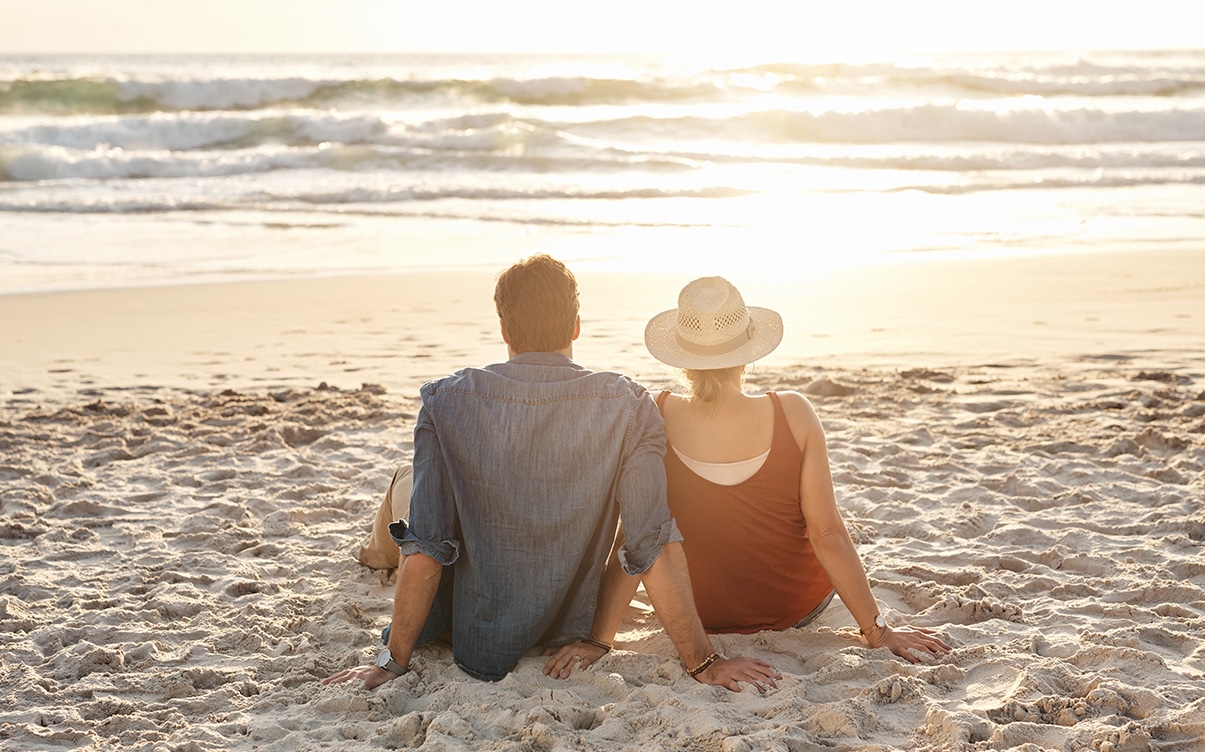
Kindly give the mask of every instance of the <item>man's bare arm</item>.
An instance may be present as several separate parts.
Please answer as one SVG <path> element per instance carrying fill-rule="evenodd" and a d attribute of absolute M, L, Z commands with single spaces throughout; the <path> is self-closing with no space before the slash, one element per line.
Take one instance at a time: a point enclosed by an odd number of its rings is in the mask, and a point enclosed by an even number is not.
<path fill-rule="evenodd" d="M 685 554 L 680 542 L 665 544 L 652 565 L 643 575 L 644 585 L 663 628 L 674 643 L 688 671 L 709 664 L 693 677 L 703 683 L 723 686 L 735 692 L 741 691 L 739 682 L 751 683 L 759 692 L 764 691 L 763 683 L 777 687 L 776 680 L 782 678 L 773 667 L 763 661 L 742 657 L 713 659 L 714 651 L 699 619 L 693 598 Z"/>
<path fill-rule="evenodd" d="M 388 645 L 394 661 L 403 666 L 408 666 L 416 642 L 426 622 L 442 576 L 443 565 L 423 553 L 401 556 L 395 589 L 392 622 Z M 369 665 L 341 671 L 324 680 L 322 684 L 334 684 L 356 679 L 362 679 L 369 690 L 396 678 L 393 672 L 376 665 Z"/>

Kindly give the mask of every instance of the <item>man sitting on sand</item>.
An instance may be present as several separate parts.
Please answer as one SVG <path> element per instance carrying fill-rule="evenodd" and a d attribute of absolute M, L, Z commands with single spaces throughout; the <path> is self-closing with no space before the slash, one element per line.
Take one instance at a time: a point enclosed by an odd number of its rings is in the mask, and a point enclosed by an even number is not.
<path fill-rule="evenodd" d="M 775 686 L 776 672 L 765 662 L 741 657 L 726 659 L 714 652 L 695 610 L 679 533 L 666 504 L 663 424 L 653 400 L 639 384 L 617 373 L 588 371 L 572 362 L 572 345 L 580 333 L 576 279 L 562 263 L 542 254 L 515 264 L 499 276 L 494 297 L 510 360 L 483 368 L 469 368 L 423 386 L 414 442 L 413 483 L 408 520 L 393 522 L 389 532 L 401 550 L 392 620 L 377 664 L 343 670 L 323 681 L 332 684 L 360 678 L 371 689 L 406 673 L 413 649 L 450 632 L 454 662 L 468 674 L 484 680 L 501 680 L 532 647 L 601 642 L 589 635 L 604 569 L 622 515 L 626 539 L 617 559 L 628 575 L 641 575 L 654 607 L 691 677 L 739 692 L 739 682 Z"/>

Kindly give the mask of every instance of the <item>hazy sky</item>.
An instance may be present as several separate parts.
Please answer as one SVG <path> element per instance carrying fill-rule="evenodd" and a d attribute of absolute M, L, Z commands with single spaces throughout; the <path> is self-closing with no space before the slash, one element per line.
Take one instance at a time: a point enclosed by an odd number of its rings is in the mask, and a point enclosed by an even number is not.
<path fill-rule="evenodd" d="M 776 56 L 825 57 L 911 51 L 1051 49 L 1065 50 L 1205 47 L 1205 0 L 1015 0 L 1008 2 L 977 0 L 834 0 L 824 3 L 801 0 L 744 0 L 723 4 L 708 0 L 612 0 L 578 3 L 559 0 L 157 0 L 0 0 L 0 53 L 67 52 L 304 52 L 455 51 L 760 53 Z"/>

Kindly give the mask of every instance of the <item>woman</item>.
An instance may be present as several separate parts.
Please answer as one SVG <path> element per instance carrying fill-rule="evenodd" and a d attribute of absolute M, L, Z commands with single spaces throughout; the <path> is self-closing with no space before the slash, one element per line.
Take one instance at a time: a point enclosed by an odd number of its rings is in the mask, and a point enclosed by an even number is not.
<path fill-rule="evenodd" d="M 803 626 L 819 616 L 836 592 L 857 622 L 865 642 L 872 647 L 884 647 L 914 664 L 922 654 L 939 655 L 951 650 L 932 630 L 885 624 L 836 503 L 822 424 L 807 400 L 796 392 L 745 395 L 741 383 L 746 365 L 774 351 L 782 337 L 782 318 L 770 309 L 747 307 L 735 287 L 718 276 L 691 281 L 680 293 L 678 308 L 656 315 L 646 327 L 645 344 L 654 358 L 684 371 L 688 394 L 661 393 L 656 400 L 664 417 L 668 441 L 665 459 L 670 507 L 682 533 L 695 603 L 706 631 L 747 633 Z M 616 567 L 609 567 L 590 639 L 555 651 L 544 672 L 566 677 L 575 665 L 588 666 L 605 652 L 639 583 Z"/>

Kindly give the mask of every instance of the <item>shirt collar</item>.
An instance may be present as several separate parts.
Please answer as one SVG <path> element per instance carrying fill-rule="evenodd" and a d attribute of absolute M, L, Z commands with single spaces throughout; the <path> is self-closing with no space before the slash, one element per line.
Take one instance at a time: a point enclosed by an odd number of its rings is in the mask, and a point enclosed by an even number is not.
<path fill-rule="evenodd" d="M 555 352 L 524 352 L 516 355 L 507 362 L 520 365 L 532 365 L 565 366 L 580 367 L 563 354 Z"/>

